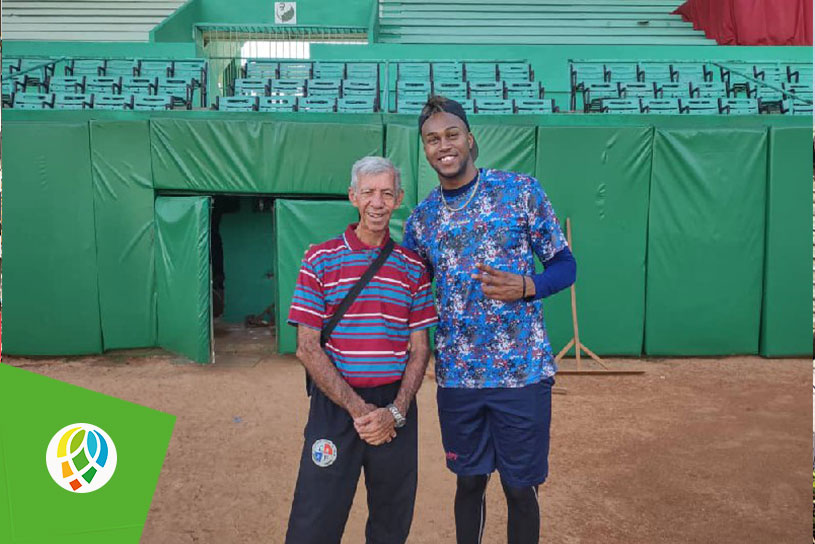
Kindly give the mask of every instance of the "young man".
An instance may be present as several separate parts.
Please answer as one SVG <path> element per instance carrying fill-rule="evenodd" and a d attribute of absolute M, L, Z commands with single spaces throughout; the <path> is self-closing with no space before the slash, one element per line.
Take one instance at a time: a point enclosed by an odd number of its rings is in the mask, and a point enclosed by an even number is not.
<path fill-rule="evenodd" d="M 288 544 L 340 544 L 362 468 L 365 472 L 369 511 L 365 540 L 369 544 L 398 544 L 406 541 L 413 515 L 417 478 L 417 408 L 413 401 L 423 379 L 429 357 L 427 329 L 437 322 L 427 271 L 416 253 L 396 245 L 386 261 L 349 307 L 322 349 L 319 334 L 352 286 L 358 281 L 389 240 L 389 222 L 393 211 L 400 206 L 403 196 L 399 172 L 388 159 L 368 156 L 354 163 L 348 199 L 359 210 L 360 222 L 349 225 L 343 235 L 308 249 L 300 270 L 288 321 L 299 328 L 297 355 L 313 381 L 309 416 L 286 540 Z"/>
<path fill-rule="evenodd" d="M 448 468 L 458 475 L 454 510 L 458 544 L 480 543 L 485 515 L 485 492 L 490 474 L 498 469 L 508 505 L 508 543 L 527 544 L 539 541 L 540 515 L 536 489 L 547 478 L 551 400 L 551 388 L 556 370 L 546 332 L 540 300 L 574 283 L 576 265 L 547 197 L 534 177 L 474 167 L 478 149 L 461 104 L 443 97 L 432 97 L 425 106 L 418 121 L 426 158 L 437 173 L 440 183 L 414 211 L 406 223 L 404 245 L 416 251 L 426 262 L 436 281 L 436 297 L 440 320 L 435 336 L 438 409 Z M 534 255 L 545 265 L 543 274 L 534 274 Z"/>

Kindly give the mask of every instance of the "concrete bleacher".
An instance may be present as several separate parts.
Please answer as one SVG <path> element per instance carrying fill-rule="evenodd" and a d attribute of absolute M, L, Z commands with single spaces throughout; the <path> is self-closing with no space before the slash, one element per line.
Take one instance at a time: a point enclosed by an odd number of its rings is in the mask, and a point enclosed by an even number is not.
<path fill-rule="evenodd" d="M 447 0 L 440 2 L 429 0 L 381 0 L 379 12 L 379 41 L 383 43 L 422 44 L 445 43 L 557 45 L 571 44 L 648 45 L 715 45 L 715 41 L 707 39 L 702 31 L 693 30 L 693 26 L 672 13 L 681 4 L 682 0 L 629 0 L 624 3 L 610 0 L 575 0 L 571 2 L 556 0 L 514 0 L 506 2 L 496 2 L 484 0 Z"/>

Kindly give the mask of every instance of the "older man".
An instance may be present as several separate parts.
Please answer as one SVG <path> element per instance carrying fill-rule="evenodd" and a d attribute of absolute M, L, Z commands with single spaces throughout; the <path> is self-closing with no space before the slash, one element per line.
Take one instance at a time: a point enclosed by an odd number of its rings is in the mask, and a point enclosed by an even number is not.
<path fill-rule="evenodd" d="M 568 286 L 575 280 L 575 264 L 549 201 L 536 179 L 527 176 L 474 166 L 478 149 L 462 105 L 443 97 L 431 97 L 418 119 L 425 155 L 441 183 L 415 209 L 406 223 L 404 244 L 425 259 L 434 274 L 440 319 L 436 335 L 436 367 L 438 411 L 448 467 L 458 476 L 454 510 L 458 544 L 480 543 L 485 521 L 485 491 L 490 475 L 498 469 L 508 505 L 508 540 L 510 544 L 538 543 L 540 519 L 537 488 L 547 478 L 551 397 L 555 365 L 546 332 L 540 299 Z M 542 260 L 544 273 L 534 274 L 534 255 Z"/>
<path fill-rule="evenodd" d="M 389 242 L 389 220 L 403 199 L 399 172 L 388 159 L 368 156 L 353 164 L 348 198 L 359 212 L 359 222 L 349 225 L 343 235 L 310 248 L 304 257 L 289 315 L 289 323 L 298 326 L 298 356 L 312 380 L 310 410 L 286 541 L 290 544 L 339 544 L 354 496 L 361 469 L 365 471 L 369 510 L 366 532 L 367 544 L 396 544 L 405 542 L 411 525 L 417 482 L 417 411 L 414 398 L 422 382 L 429 356 L 427 329 L 437 322 L 427 271 L 417 254 L 397 245 L 346 311 L 323 348 L 320 342 L 321 331 L 350 290 Z"/>

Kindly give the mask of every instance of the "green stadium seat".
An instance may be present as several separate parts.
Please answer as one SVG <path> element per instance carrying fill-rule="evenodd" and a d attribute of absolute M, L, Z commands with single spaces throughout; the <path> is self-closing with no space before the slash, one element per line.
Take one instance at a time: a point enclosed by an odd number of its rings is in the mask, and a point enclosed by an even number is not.
<path fill-rule="evenodd" d="M 751 88 L 754 84 L 748 79 L 741 74 L 753 77 L 754 68 L 751 64 L 729 62 L 726 67 L 720 67 L 720 78 L 726 85 L 728 95 L 734 97 L 740 92 L 745 92 L 749 95 L 751 92 Z"/>
<path fill-rule="evenodd" d="M 673 81 L 680 83 L 686 83 L 712 81 L 713 77 L 712 71 L 708 69 L 704 63 L 675 63 L 671 65 L 671 77 Z"/>
<path fill-rule="evenodd" d="M 141 94 L 133 95 L 132 109 L 136 111 L 153 111 L 168 110 L 172 108 L 173 102 L 172 97 L 168 95 L 162 96 L 150 96 Z"/>
<path fill-rule="evenodd" d="M 617 82 L 623 83 L 626 82 L 634 82 L 638 81 L 639 77 L 638 67 L 636 63 L 613 63 L 604 65 L 605 77 L 607 81 L 616 83 Z"/>
<path fill-rule="evenodd" d="M 707 98 L 712 97 L 714 98 L 727 97 L 726 89 L 724 84 L 720 82 L 690 82 L 690 96 L 697 98 Z"/>
<path fill-rule="evenodd" d="M 475 114 L 510 114 L 514 113 L 514 103 L 512 99 L 482 98 L 475 98 Z"/>
<path fill-rule="evenodd" d="M 782 105 L 784 98 L 784 94 L 780 91 L 775 90 L 769 87 L 764 86 L 760 86 L 755 89 L 752 95 L 753 98 L 757 99 L 760 111 L 767 113 L 781 113 Z"/>
<path fill-rule="evenodd" d="M 324 113 L 335 112 L 337 99 L 323 96 L 316 97 L 297 97 L 297 112 Z"/>
<path fill-rule="evenodd" d="M 143 59 L 139 61 L 139 66 L 138 75 L 143 76 L 168 77 L 172 75 L 172 60 L 147 60 Z"/>
<path fill-rule="evenodd" d="M 249 78 L 261 78 L 276 79 L 278 76 L 279 64 L 278 62 L 266 59 L 248 59 L 243 69 L 244 77 Z"/>
<path fill-rule="evenodd" d="M 474 81 L 468 80 L 469 97 L 476 99 L 480 98 L 503 99 L 504 97 L 504 86 L 503 81 Z M 475 107 L 478 108 L 478 102 Z"/>
<path fill-rule="evenodd" d="M 352 96 L 356 97 L 363 96 L 367 96 L 376 97 L 377 91 L 377 85 L 375 80 L 365 79 L 353 80 L 355 79 L 344 79 L 341 86 L 343 96 Z"/>
<path fill-rule="evenodd" d="M 466 113 L 471 114 L 475 114 L 475 101 L 472 99 L 466 99 L 459 101 L 463 108 Z"/>
<path fill-rule="evenodd" d="M 621 84 L 617 83 L 589 83 L 583 92 L 584 110 L 596 112 L 602 111 L 602 99 L 616 99 L 621 97 Z"/>
<path fill-rule="evenodd" d="M 497 81 L 497 68 L 495 63 L 488 63 L 468 62 L 464 64 L 464 76 L 466 81 L 471 82 L 493 82 Z"/>
<path fill-rule="evenodd" d="M 85 84 L 85 76 L 52 76 L 49 81 L 48 87 L 48 91 L 52 93 L 80 93 L 84 92 Z"/>
<path fill-rule="evenodd" d="M 787 114 L 813 116 L 813 109 L 812 104 L 807 104 L 799 100 L 789 99 L 784 101 L 782 108 L 782 113 Z"/>
<path fill-rule="evenodd" d="M 192 98 L 193 80 L 189 78 L 169 77 L 159 77 L 157 81 L 156 91 L 156 95 L 163 96 L 167 96 L 171 97 L 173 106 L 183 106 L 190 110 L 192 106 Z"/>
<path fill-rule="evenodd" d="M 751 98 L 720 98 L 719 103 L 720 111 L 727 114 L 738 115 L 759 114 L 759 105 L 758 100 Z"/>
<path fill-rule="evenodd" d="M 20 63 L 21 59 L 17 58 L 7 57 L 2 57 L 2 73 L 3 77 L 7 76 L 19 71 Z"/>
<path fill-rule="evenodd" d="M 273 96 L 292 96 L 301 97 L 305 96 L 306 83 L 306 79 L 283 79 L 279 80 L 271 80 L 270 95 Z"/>
<path fill-rule="evenodd" d="M 263 112 L 294 112 L 295 110 L 297 97 L 291 96 L 276 96 L 274 97 L 260 97 L 258 104 L 258 111 Z"/>
<path fill-rule="evenodd" d="M 345 78 L 345 63 L 331 62 L 316 62 L 313 66 L 313 79 L 320 79 L 341 80 Z"/>
<path fill-rule="evenodd" d="M 107 75 L 105 71 L 105 60 L 101 59 L 75 59 L 68 62 L 65 67 L 65 74 L 75 76 L 94 76 Z"/>
<path fill-rule="evenodd" d="M 406 97 L 421 99 L 427 100 L 431 93 L 431 84 L 429 80 L 397 80 L 397 98 Z"/>
<path fill-rule="evenodd" d="M 104 110 L 123 110 L 132 109 L 132 95 L 127 96 L 107 93 L 97 93 L 93 95 L 93 109 Z"/>
<path fill-rule="evenodd" d="M 53 107 L 54 95 L 49 93 L 27 93 L 19 92 L 14 94 L 13 103 L 13 108 L 17 109 L 36 110 L 50 109 Z"/>
<path fill-rule="evenodd" d="M 397 63 L 397 81 L 426 81 L 430 80 L 430 63 L 423 62 L 419 63 L 401 63 Z"/>
<path fill-rule="evenodd" d="M 345 97 L 337 99 L 337 112 L 342 113 L 374 113 L 375 109 L 375 102 L 373 97 Z"/>
<path fill-rule="evenodd" d="M 313 79 L 307 81 L 306 89 L 307 93 L 307 96 L 320 96 L 332 98 L 336 98 L 340 96 L 341 83 L 341 79 Z"/>
<path fill-rule="evenodd" d="M 638 80 L 645 82 L 665 82 L 672 81 L 672 72 L 670 63 L 666 62 L 652 61 L 638 63 Z"/>
<path fill-rule="evenodd" d="M 769 82 L 788 82 L 788 75 L 786 66 L 779 63 L 776 62 L 772 63 L 759 63 L 753 64 L 753 74 L 755 78 Z"/>
<path fill-rule="evenodd" d="M 3 107 L 12 107 L 14 95 L 16 91 L 14 82 L 7 78 L 3 78 L 2 83 L 2 103 Z"/>
<path fill-rule="evenodd" d="M 641 103 L 639 98 L 629 98 L 625 99 L 602 99 L 602 113 L 619 114 L 639 114 L 642 110 Z"/>
<path fill-rule="evenodd" d="M 104 75 L 109 76 L 131 76 L 136 75 L 138 68 L 138 61 L 131 59 L 109 59 L 105 61 Z"/>
<path fill-rule="evenodd" d="M 813 89 L 812 83 L 803 83 L 799 84 L 786 84 L 781 87 L 788 92 L 798 95 L 808 96 L 810 100 L 812 99 Z"/>
<path fill-rule="evenodd" d="M 463 81 L 463 64 L 459 62 L 438 62 L 434 63 L 431 63 L 431 75 L 434 82 L 459 82 Z"/>
<path fill-rule="evenodd" d="M 606 82 L 605 64 L 601 63 L 593 63 L 573 63 L 570 67 L 570 72 L 571 84 L 574 91 L 582 91 L 588 83 L 602 83 Z"/>
<path fill-rule="evenodd" d="M 219 111 L 234 112 L 245 112 L 256 111 L 258 108 L 258 97 L 252 96 L 237 96 L 229 97 L 217 96 L 214 108 Z"/>
<path fill-rule="evenodd" d="M 511 81 L 530 82 L 533 78 L 533 73 L 529 64 L 527 63 L 497 63 L 498 74 L 498 78 L 507 82 Z"/>
<path fill-rule="evenodd" d="M 467 99 L 467 84 L 462 81 L 434 81 L 433 86 L 433 94 L 443 96 L 460 102 Z"/>
<path fill-rule="evenodd" d="M 656 96 L 660 98 L 689 98 L 691 95 L 691 84 L 686 82 L 676 82 L 672 83 L 664 83 L 656 87 Z"/>
<path fill-rule="evenodd" d="M 182 59 L 172 61 L 172 78 L 188 78 L 192 80 L 196 86 L 201 86 L 205 85 L 207 76 L 207 61 L 203 59 Z"/>
<path fill-rule="evenodd" d="M 121 76 L 121 94 L 146 95 L 154 94 L 157 84 L 157 77 L 141 76 Z"/>
<path fill-rule="evenodd" d="M 279 79 L 284 80 L 292 80 L 301 81 L 312 78 L 312 62 L 281 62 L 279 70 Z"/>
<path fill-rule="evenodd" d="M 808 83 L 812 84 L 813 80 L 813 66 L 810 64 L 791 64 L 786 67 L 787 71 L 787 81 L 790 83 Z"/>
<path fill-rule="evenodd" d="M 643 110 L 647 113 L 654 114 L 675 114 L 677 115 L 681 113 L 681 109 L 679 99 L 675 98 L 660 99 L 656 98 L 652 98 L 650 99 L 642 99 Z"/>
<path fill-rule="evenodd" d="M 620 82 L 620 96 L 624 98 L 655 98 L 656 88 L 655 83 L 635 82 Z"/>
<path fill-rule="evenodd" d="M 234 96 L 269 96 L 271 81 L 269 78 L 257 77 L 247 77 L 245 78 L 236 78 L 234 81 Z"/>
<path fill-rule="evenodd" d="M 121 89 L 121 77 L 115 76 L 86 76 L 85 83 L 85 92 L 92 94 L 100 93 L 115 94 L 119 94 Z"/>
<path fill-rule="evenodd" d="M 684 113 L 695 115 L 717 115 L 722 112 L 717 99 L 708 98 L 690 99 L 680 99 L 680 106 Z"/>
<path fill-rule="evenodd" d="M 523 98 L 515 100 L 515 113 L 520 114 L 547 114 L 555 112 L 554 100 L 550 99 L 534 99 Z"/>
<path fill-rule="evenodd" d="M 59 92 L 54 94 L 53 108 L 59 110 L 77 110 L 91 108 L 92 106 L 92 95 L 81 93 L 65 93 Z"/>
<path fill-rule="evenodd" d="M 544 92 L 539 81 L 504 81 L 504 84 L 506 92 L 505 94 L 506 98 L 514 99 L 527 98 L 542 98 Z"/>
<path fill-rule="evenodd" d="M 25 79 L 25 87 L 34 86 L 44 87 L 45 83 L 54 74 L 55 62 L 49 59 L 40 58 L 28 59 L 25 58 L 20 60 L 19 70 L 21 74 Z"/>
<path fill-rule="evenodd" d="M 378 83 L 379 77 L 379 64 L 370 62 L 350 62 L 346 64 L 346 79 L 351 80 L 372 80 Z"/>
<path fill-rule="evenodd" d="M 426 102 L 426 99 L 418 99 L 414 97 L 409 97 L 405 98 L 401 98 L 397 100 L 397 113 L 420 114 Z"/>

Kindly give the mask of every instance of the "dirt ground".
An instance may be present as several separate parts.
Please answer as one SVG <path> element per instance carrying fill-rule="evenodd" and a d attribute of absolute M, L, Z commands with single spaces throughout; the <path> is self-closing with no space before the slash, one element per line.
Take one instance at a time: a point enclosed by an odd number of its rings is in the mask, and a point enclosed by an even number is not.
<path fill-rule="evenodd" d="M 554 396 L 549 480 L 541 489 L 542 541 L 550 544 L 753 543 L 809 543 L 811 435 L 810 360 L 766 360 L 749 356 L 721 359 L 610 360 L 615 367 L 643 368 L 648 372 L 637 376 L 560 376 L 556 384 L 567 392 Z M 176 425 L 142 538 L 143 543 L 283 543 L 307 412 L 302 368 L 294 357 L 276 355 L 269 330 L 219 326 L 216 332 L 216 364 L 209 366 L 190 365 L 161 350 L 131 350 L 93 357 L 39 360 L 5 357 L 2 362 L 177 415 Z M 428 378 L 420 392 L 420 464 L 418 496 L 410 543 L 417 544 L 455 543 L 452 508 L 455 480 L 445 467 L 435 406 L 435 384 Z M 499 482 L 494 478 L 489 487 L 485 543 L 505 542 L 506 508 Z M 345 544 L 364 543 L 365 503 L 362 482 L 346 528 Z"/>

